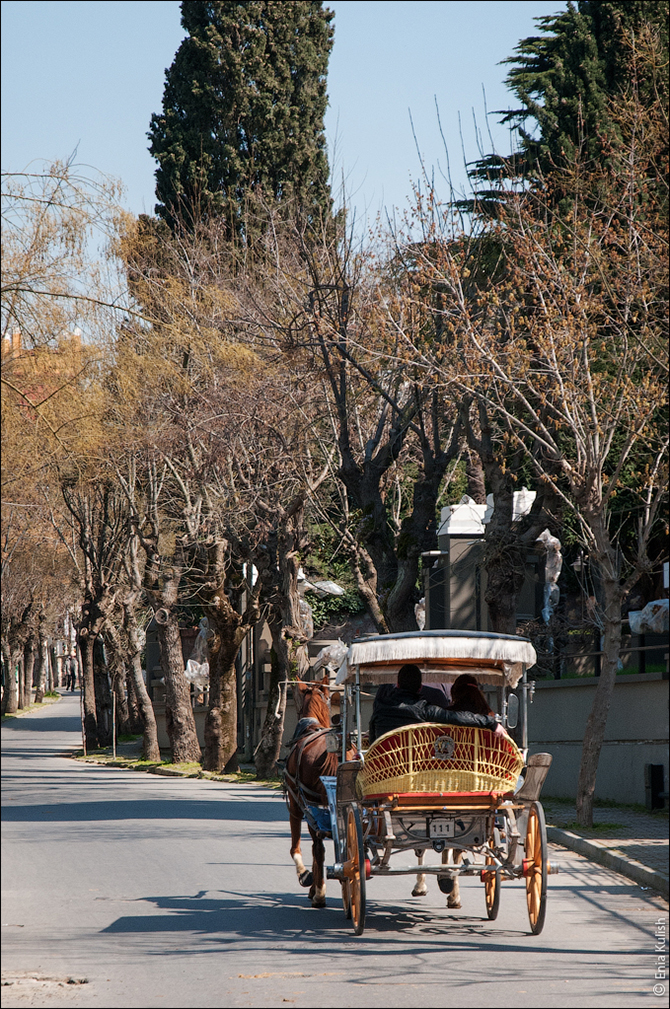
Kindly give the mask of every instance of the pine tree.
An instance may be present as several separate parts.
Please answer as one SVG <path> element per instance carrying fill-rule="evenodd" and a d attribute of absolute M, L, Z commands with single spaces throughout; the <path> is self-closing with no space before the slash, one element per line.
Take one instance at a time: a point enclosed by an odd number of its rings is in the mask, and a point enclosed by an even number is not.
<path fill-rule="evenodd" d="M 487 183 L 523 178 L 532 180 L 573 163 L 578 150 L 582 160 L 606 159 L 612 144 L 617 142 L 617 128 L 610 113 L 612 97 L 622 93 L 628 81 L 636 45 L 644 33 L 655 33 L 659 45 L 667 51 L 667 3 L 644 0 L 582 0 L 578 4 L 568 3 L 566 10 L 556 15 L 536 19 L 542 34 L 523 39 L 507 62 L 512 65 L 506 82 L 519 102 L 519 107 L 504 112 L 502 122 L 510 123 L 518 135 L 519 148 L 516 154 L 508 157 L 492 154 L 474 163 L 470 176 L 480 186 L 476 203 L 479 209 L 491 212 L 505 195 L 501 188 L 486 189 Z M 645 89 L 651 103 L 659 88 L 667 93 L 667 80 L 646 78 L 644 67 L 635 66 L 643 101 Z M 474 202 L 468 201 L 461 206 L 473 210 Z"/>
<path fill-rule="evenodd" d="M 174 228 L 177 221 L 189 227 L 198 220 L 225 219 L 231 236 L 248 237 L 247 210 L 251 194 L 267 201 L 278 201 L 314 220 L 329 215 L 331 204 L 323 120 L 327 104 L 326 75 L 333 35 L 332 14 L 319 2 L 273 2 L 262 0 L 247 2 L 207 2 L 188 0 L 182 3 L 182 26 L 188 32 L 166 74 L 162 113 L 151 116 L 150 151 L 159 163 L 156 173 L 157 213 Z"/>

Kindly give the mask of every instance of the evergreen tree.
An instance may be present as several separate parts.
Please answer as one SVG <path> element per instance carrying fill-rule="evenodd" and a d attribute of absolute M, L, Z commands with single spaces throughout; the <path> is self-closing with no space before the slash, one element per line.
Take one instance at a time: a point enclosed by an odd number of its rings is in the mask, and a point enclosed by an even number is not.
<path fill-rule="evenodd" d="M 333 35 L 332 14 L 319 2 L 275 2 L 259 0 L 248 2 L 208 2 L 189 0 L 182 3 L 182 24 L 187 34 L 166 74 L 162 113 L 151 116 L 150 151 L 159 163 L 156 173 L 157 213 L 173 228 L 177 221 L 189 226 L 201 219 L 224 218 L 232 235 L 248 237 L 246 213 L 250 195 L 292 206 L 313 220 L 329 215 L 331 206 L 323 119 L 327 105 L 326 76 Z"/>
<path fill-rule="evenodd" d="M 519 106 L 504 113 L 502 122 L 510 123 L 516 130 L 519 140 L 519 151 L 510 157 L 490 155 L 475 163 L 470 174 L 474 182 L 482 184 L 476 203 L 479 209 L 491 211 L 505 195 L 500 188 L 486 189 L 486 183 L 522 178 L 531 179 L 550 174 L 554 168 L 573 164 L 578 148 L 582 159 L 604 159 L 618 135 L 611 114 L 610 99 L 624 90 L 640 39 L 646 33 L 656 35 L 656 43 L 667 52 L 667 3 L 647 0 L 582 0 L 558 14 L 536 19 L 542 34 L 523 39 L 507 62 L 511 64 L 506 83 L 519 101 Z M 647 91 L 650 103 L 659 89 L 667 95 L 667 82 L 638 64 L 635 71 L 643 100 Z M 472 200 L 462 205 L 472 210 Z"/>

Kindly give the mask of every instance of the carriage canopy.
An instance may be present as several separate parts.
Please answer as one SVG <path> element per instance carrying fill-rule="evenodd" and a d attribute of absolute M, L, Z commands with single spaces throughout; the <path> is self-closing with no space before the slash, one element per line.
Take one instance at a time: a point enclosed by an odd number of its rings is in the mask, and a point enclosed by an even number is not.
<path fill-rule="evenodd" d="M 479 632 L 448 630 L 433 630 L 374 636 L 352 643 L 337 676 L 336 684 L 354 683 L 358 671 L 360 684 L 373 684 L 394 681 L 401 666 L 407 662 L 421 667 L 423 683 L 451 683 L 462 673 L 474 674 L 480 683 L 515 688 L 526 669 L 536 663 L 536 652 L 529 640 L 518 636 Z"/>

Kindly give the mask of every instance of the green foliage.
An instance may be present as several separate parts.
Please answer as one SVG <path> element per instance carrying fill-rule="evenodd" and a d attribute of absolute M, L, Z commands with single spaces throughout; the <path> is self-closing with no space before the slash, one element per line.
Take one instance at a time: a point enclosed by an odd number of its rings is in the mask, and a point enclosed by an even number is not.
<path fill-rule="evenodd" d="M 517 100 L 517 107 L 504 113 L 502 121 L 511 124 L 519 139 L 519 150 L 510 157 L 491 154 L 473 164 L 471 177 L 479 186 L 476 204 L 480 212 L 493 213 L 504 197 L 504 180 L 550 176 L 557 167 L 572 164 L 579 150 L 581 159 L 606 161 L 620 138 L 611 110 L 611 100 L 622 94 L 631 77 L 631 66 L 635 64 L 636 86 L 642 101 L 651 103 L 659 94 L 667 96 L 667 73 L 660 75 L 650 61 L 638 57 L 638 48 L 651 42 L 667 53 L 668 40 L 667 3 L 621 0 L 610 2 L 584 0 L 558 14 L 535 19 L 541 34 L 523 39 L 507 61 L 511 66 L 506 82 Z M 471 211 L 475 203 L 466 200 L 459 205 Z"/>
<path fill-rule="evenodd" d="M 466 493 L 468 484 L 466 468 L 466 464 L 464 460 L 458 460 L 448 472 L 444 482 L 442 491 L 437 503 L 437 518 L 439 527 L 440 511 L 441 508 L 452 504 L 458 504 Z"/>
<path fill-rule="evenodd" d="M 348 558 L 336 555 L 339 542 L 338 533 L 328 523 L 317 523 L 310 526 L 310 551 L 304 561 L 310 578 L 318 580 L 333 580 L 346 590 L 344 596 L 328 596 L 321 598 L 312 592 L 306 592 L 305 597 L 312 609 L 314 629 L 318 630 L 330 622 L 342 622 L 349 617 L 365 612 L 365 605 L 357 590 L 353 573 Z"/>
<path fill-rule="evenodd" d="M 331 622 L 341 623 L 349 617 L 363 613 L 365 609 L 365 605 L 357 590 L 347 590 L 343 596 L 328 596 L 319 599 L 313 592 L 307 592 L 304 597 L 312 608 L 313 614 L 314 629 L 317 630 Z"/>
<path fill-rule="evenodd" d="M 297 203 L 308 219 L 327 217 L 331 207 L 323 117 L 327 106 L 326 75 L 333 34 L 331 13 L 319 2 L 271 2 L 264 0 L 245 2 L 203 2 L 192 0 L 182 3 L 182 24 L 187 33 L 166 76 L 162 113 L 151 116 L 150 151 L 160 164 L 156 173 L 157 213 L 173 227 L 177 221 L 187 224 L 214 217 L 225 219 L 231 236 L 248 239 L 248 200 L 253 192 L 262 199 Z"/>
<path fill-rule="evenodd" d="M 347 558 L 337 554 L 339 539 L 338 533 L 328 523 L 316 523 L 309 526 L 310 542 L 310 549 L 305 559 L 305 565 L 310 573 L 309 577 L 323 580 L 328 579 L 333 580 L 346 589 L 355 589 L 355 581 L 351 566 Z"/>

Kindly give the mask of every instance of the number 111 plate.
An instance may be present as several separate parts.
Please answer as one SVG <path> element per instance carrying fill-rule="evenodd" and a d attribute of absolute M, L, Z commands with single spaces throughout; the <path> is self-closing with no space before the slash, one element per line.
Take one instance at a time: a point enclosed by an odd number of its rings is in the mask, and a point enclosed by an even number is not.
<path fill-rule="evenodd" d="M 444 820 L 431 820 L 429 826 L 429 837 L 435 838 L 454 837 L 454 819 L 446 819 Z"/>

